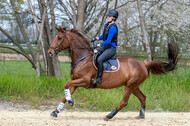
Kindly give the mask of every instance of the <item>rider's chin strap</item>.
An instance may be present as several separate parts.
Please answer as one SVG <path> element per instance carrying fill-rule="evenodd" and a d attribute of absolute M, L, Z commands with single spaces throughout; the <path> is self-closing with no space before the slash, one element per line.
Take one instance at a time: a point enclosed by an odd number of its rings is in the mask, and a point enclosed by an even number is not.
<path fill-rule="evenodd" d="M 112 19 L 111 21 L 107 22 L 108 24 L 112 22 L 113 20 L 115 23 L 116 19 Z"/>
<path fill-rule="evenodd" d="M 108 24 L 112 22 L 113 21 L 109 21 Z M 112 18 L 112 20 L 113 20 L 113 19 Z"/>

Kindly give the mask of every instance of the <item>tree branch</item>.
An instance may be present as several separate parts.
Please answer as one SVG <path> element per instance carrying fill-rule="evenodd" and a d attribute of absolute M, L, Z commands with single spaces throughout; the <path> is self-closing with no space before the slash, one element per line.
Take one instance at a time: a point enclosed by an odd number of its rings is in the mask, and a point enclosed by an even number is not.
<path fill-rule="evenodd" d="M 33 60 L 35 61 L 35 56 L 33 51 L 33 47 L 31 45 L 27 34 L 23 25 L 23 23 L 18 13 L 16 12 L 18 11 L 16 6 L 15 1 L 11 0 L 10 1 L 11 5 L 13 10 L 15 14 L 16 20 L 20 29 L 26 44 L 27 44 L 27 46 L 29 50 Z"/>
<path fill-rule="evenodd" d="M 89 24 L 88 27 L 85 28 L 84 33 L 86 33 L 87 34 L 92 28 L 99 20 L 100 16 L 102 15 L 103 11 L 106 11 L 106 8 L 103 8 L 103 10 L 102 8 L 100 12 L 92 22 L 92 23 Z"/>
<path fill-rule="evenodd" d="M 116 7 L 116 9 L 118 9 L 126 5 L 131 2 L 136 2 L 136 0 L 131 0 L 133 1 L 128 1 L 125 3 L 121 5 Z"/>
<path fill-rule="evenodd" d="M 106 8 L 104 14 L 103 13 L 104 16 L 102 18 L 101 24 L 98 29 L 95 35 L 95 36 L 99 36 L 97 35 L 99 34 L 102 27 L 103 27 L 104 23 L 103 24 L 107 11 L 109 6 L 110 0 L 108 0 L 106 4 Z"/>
<path fill-rule="evenodd" d="M 118 0 L 115 0 L 114 10 L 115 9 L 117 8 Z"/>
<path fill-rule="evenodd" d="M 6 48 L 14 51 L 22 55 L 29 60 L 32 65 L 33 68 L 36 69 L 36 67 L 34 63 L 31 59 L 32 58 L 27 57 L 29 56 L 27 55 L 26 54 L 15 49 L 11 47 L 5 46 L 0 45 L 0 48 Z"/>
<path fill-rule="evenodd" d="M 70 11 L 69 11 L 64 3 L 60 0 L 58 0 L 58 1 L 63 8 L 66 12 L 65 14 L 68 16 L 70 21 L 73 22 L 73 17 L 72 19 L 73 16 Z M 58 7 L 58 9 L 59 9 L 59 8 Z M 60 10 L 61 10 L 61 9 L 60 8 Z"/>

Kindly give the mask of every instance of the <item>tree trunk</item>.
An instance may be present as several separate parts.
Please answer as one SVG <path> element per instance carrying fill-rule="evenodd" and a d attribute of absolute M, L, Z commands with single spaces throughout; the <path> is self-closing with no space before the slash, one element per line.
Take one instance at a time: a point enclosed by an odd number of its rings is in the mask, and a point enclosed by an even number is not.
<path fill-rule="evenodd" d="M 117 8 L 118 0 L 115 0 L 115 4 L 114 9 L 116 9 Z"/>
<path fill-rule="evenodd" d="M 51 39 L 50 30 L 48 18 L 48 14 L 45 19 L 45 23 L 43 35 L 45 44 L 44 42 L 44 44 L 45 54 L 47 58 L 47 62 L 50 76 L 55 76 L 53 63 L 52 62 L 52 58 L 49 56 L 48 51 L 50 44 L 50 37 Z M 38 0 L 39 8 L 40 8 L 41 18 L 43 14 L 44 7 L 43 3 L 45 3 L 45 1 L 43 0 Z"/>
<path fill-rule="evenodd" d="M 46 6 L 45 6 L 42 18 L 42 22 L 41 29 L 40 31 L 39 25 L 37 21 L 37 18 L 33 15 L 34 22 L 35 22 L 38 33 L 38 41 L 37 45 L 36 58 L 36 62 L 37 70 L 36 70 L 37 72 L 37 76 L 41 76 L 39 75 L 43 72 L 41 71 L 40 70 L 40 43 L 41 45 L 43 54 L 45 70 L 45 74 L 47 75 L 47 62 L 45 53 L 44 46 L 42 39 L 42 34 L 43 32 L 45 19 L 46 13 L 47 8 L 48 0 L 47 1 Z M 32 12 L 33 13 L 34 13 L 32 5 L 30 0 L 28 0 L 29 5 Z"/>
<path fill-rule="evenodd" d="M 45 50 L 46 54 L 45 52 L 47 59 L 48 67 L 50 76 L 55 76 L 53 62 L 52 64 L 52 59 L 47 52 L 48 52 L 49 46 L 50 46 L 49 37 L 47 36 L 49 36 L 47 32 L 47 22 L 44 24 L 46 24 L 44 28 L 44 33 L 43 31 L 45 43 Z"/>
<path fill-rule="evenodd" d="M 53 0 L 50 0 L 49 7 L 50 7 L 50 11 L 52 23 L 52 36 L 53 34 L 52 38 L 54 38 L 56 35 L 56 30 L 55 26 L 56 28 L 55 19 L 54 9 Z"/>
<path fill-rule="evenodd" d="M 151 53 L 152 51 L 152 61 L 154 57 L 153 56 L 155 52 L 156 42 L 158 35 L 156 30 L 154 33 L 154 39 L 151 45 L 152 49 Z"/>
<path fill-rule="evenodd" d="M 141 0 L 137 0 L 138 12 L 139 10 L 140 23 L 143 36 L 144 41 L 146 46 L 147 54 L 148 61 L 151 61 L 151 56 L 152 58 L 151 53 L 150 46 L 148 41 L 147 34 L 145 28 L 144 20 L 142 11 Z"/>
<path fill-rule="evenodd" d="M 56 30 L 55 26 L 56 28 L 55 21 L 55 16 L 54 11 L 53 0 L 50 0 L 50 5 L 49 3 L 50 7 L 50 9 L 52 24 L 52 35 L 54 35 L 50 38 L 52 38 L 51 41 L 53 41 L 53 39 L 56 35 Z M 59 64 L 58 57 L 53 57 L 52 60 L 54 68 L 54 72 L 57 77 L 62 78 L 62 75 Z"/>
<path fill-rule="evenodd" d="M 35 56 L 33 52 L 33 49 L 31 45 L 27 34 L 24 27 L 20 17 L 18 13 L 18 12 L 17 8 L 14 2 L 14 0 L 10 0 L 11 5 L 15 15 L 16 19 L 17 22 L 22 34 L 26 44 L 27 44 L 27 46 L 32 57 L 35 63 Z"/>
<path fill-rule="evenodd" d="M 72 10 L 73 14 L 72 18 L 74 19 L 72 19 L 74 28 L 76 28 L 77 20 L 76 9 L 76 5 L 75 0 L 72 0 L 73 4 L 72 2 Z"/>
<path fill-rule="evenodd" d="M 164 53 L 163 52 L 163 44 L 162 46 L 163 42 L 163 35 L 160 34 L 160 54 Z"/>
<path fill-rule="evenodd" d="M 153 61 L 153 53 L 154 55 L 153 50 L 154 52 L 153 47 L 154 46 L 153 39 L 153 29 L 151 25 L 149 36 L 150 40 L 150 46 L 151 52 L 152 56 L 151 54 L 151 58 Z M 151 21 L 152 21 L 152 20 L 151 19 Z"/>
<path fill-rule="evenodd" d="M 84 24 L 85 10 L 85 0 L 78 0 L 77 16 L 76 28 L 81 31 L 83 32 Z"/>

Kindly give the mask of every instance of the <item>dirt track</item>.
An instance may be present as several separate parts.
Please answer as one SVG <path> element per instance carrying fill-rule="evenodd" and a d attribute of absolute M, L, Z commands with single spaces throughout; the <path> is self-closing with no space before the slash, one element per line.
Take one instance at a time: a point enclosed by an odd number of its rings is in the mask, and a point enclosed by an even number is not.
<path fill-rule="evenodd" d="M 42 110 L 27 110 L 18 108 L 14 109 L 11 109 L 7 106 L 1 107 L 1 104 L 0 106 L 0 126 L 190 126 L 190 113 L 185 113 L 179 112 L 181 113 L 161 112 L 146 112 L 146 119 L 144 119 L 138 120 L 134 118 L 138 115 L 138 112 L 119 112 L 114 118 L 109 121 L 104 121 L 102 118 L 110 112 L 79 112 L 77 111 L 73 112 L 64 110 L 59 114 L 57 118 L 51 117 L 50 114 L 52 112 L 52 108 L 50 111 L 49 109 L 44 111 Z"/>

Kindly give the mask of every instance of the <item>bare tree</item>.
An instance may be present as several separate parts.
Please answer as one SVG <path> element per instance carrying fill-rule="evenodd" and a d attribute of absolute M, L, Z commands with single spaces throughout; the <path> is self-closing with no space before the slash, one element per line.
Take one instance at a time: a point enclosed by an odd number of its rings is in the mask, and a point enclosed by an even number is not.
<path fill-rule="evenodd" d="M 141 0 L 137 0 L 138 12 L 139 12 L 140 22 L 142 32 L 144 41 L 145 43 L 147 54 L 148 61 L 151 61 L 152 55 L 151 57 L 151 52 L 150 45 L 148 41 L 147 33 L 145 27 L 143 15 L 142 10 Z"/>
<path fill-rule="evenodd" d="M 52 41 L 56 34 L 56 30 L 55 26 L 56 28 L 55 20 L 54 7 L 53 0 L 50 0 L 49 7 L 50 5 L 50 13 L 51 17 L 52 31 L 52 37 L 50 38 L 53 38 L 49 41 Z M 54 68 L 54 72 L 57 77 L 62 78 L 62 75 L 59 64 L 58 57 L 53 57 L 52 60 Z"/>
<path fill-rule="evenodd" d="M 44 62 L 44 70 L 46 75 L 47 73 L 47 64 L 46 57 L 45 53 L 44 46 L 42 39 L 42 34 L 43 32 L 45 19 L 47 6 L 48 2 L 48 0 L 47 0 L 46 7 L 45 6 L 42 18 L 42 22 L 41 29 L 40 31 L 39 25 L 37 21 L 36 15 L 35 17 L 33 14 L 33 19 L 36 25 L 36 26 L 38 33 L 39 36 L 38 37 L 37 49 L 36 54 L 36 66 L 37 76 L 40 76 L 41 72 L 40 71 L 40 56 L 39 58 L 40 54 L 40 43 L 41 45 L 43 54 Z M 34 14 L 33 8 L 32 5 L 31 0 L 28 0 L 29 5 L 32 13 Z"/>
<path fill-rule="evenodd" d="M 50 72 L 50 76 L 55 76 L 62 77 L 61 72 L 59 67 L 58 58 L 52 59 L 47 53 L 48 48 L 49 50 L 50 42 L 52 41 L 53 37 L 52 37 L 49 24 L 48 17 L 46 14 L 47 13 L 48 1 L 41 0 L 38 1 L 41 14 L 41 18 L 38 17 L 36 15 L 33 10 L 31 1 L 29 0 L 28 1 L 31 11 L 26 11 L 33 15 L 33 19 L 36 25 L 36 28 L 38 32 L 38 38 L 37 51 L 35 52 L 32 47 L 30 43 L 28 35 L 26 32 L 26 29 L 28 28 L 24 28 L 23 22 L 20 17 L 20 14 L 26 13 L 19 10 L 21 8 L 17 7 L 20 3 L 15 4 L 15 1 L 11 0 L 10 2 L 13 9 L 14 15 L 15 13 L 16 20 L 19 25 L 20 30 L 26 43 L 29 50 L 29 54 L 24 51 L 24 50 L 17 41 L 12 38 L 4 29 L 0 27 L 0 31 L 15 43 L 20 50 L 21 51 L 16 51 L 23 55 L 32 63 L 33 67 L 37 72 L 37 74 L 38 76 L 43 73 L 43 70 L 41 66 L 39 57 L 40 51 L 40 43 L 41 45 L 43 54 L 44 64 L 44 70 L 46 74 Z M 53 13 L 52 9 L 51 9 L 51 13 L 52 21 L 56 22 L 55 21 L 55 18 L 53 18 L 54 13 Z M 37 19 L 38 18 L 38 20 L 41 20 L 41 30 L 39 27 Z M 50 8 L 54 9 L 53 3 Z M 53 26 L 55 29 L 55 24 L 54 22 Z M 54 29 L 54 32 L 52 34 L 56 34 Z M 12 50 L 14 49 L 10 48 L 8 49 L 12 49 Z M 41 38 L 43 37 L 44 39 Z M 48 66 L 48 70 L 47 68 Z"/>
<path fill-rule="evenodd" d="M 17 22 L 22 34 L 26 44 L 27 44 L 28 48 L 33 59 L 35 62 L 35 57 L 32 46 L 31 45 L 27 34 L 24 27 L 20 17 L 18 13 L 18 10 L 15 4 L 14 0 L 10 0 L 11 5 L 15 15 L 16 19 Z"/>
<path fill-rule="evenodd" d="M 94 26 L 96 26 L 97 32 L 94 34 L 96 35 L 98 34 L 104 23 L 103 21 L 105 20 L 105 16 L 104 16 L 109 8 L 110 0 L 107 0 L 102 3 L 102 1 L 96 0 L 71 0 L 64 2 L 62 0 L 58 0 L 59 3 L 61 7 L 56 7 L 69 18 L 65 19 L 64 17 L 64 20 L 68 20 L 72 25 L 73 27 L 78 29 L 82 32 L 86 34 L 87 34 L 91 31 Z M 96 25 L 98 23 L 101 25 Z M 103 4 L 100 4 L 101 3 Z"/>
<path fill-rule="evenodd" d="M 45 17 L 45 23 L 43 33 L 44 44 L 45 54 L 47 58 L 48 69 L 49 71 L 50 76 L 55 76 L 54 67 L 53 62 L 51 57 L 49 56 L 48 51 L 51 41 L 52 37 L 51 35 L 49 22 L 48 15 Z M 45 7 L 45 3 L 44 5 L 45 1 L 43 0 L 38 0 L 39 9 L 40 9 L 41 18 L 42 20 L 43 12 L 43 11 Z"/>

